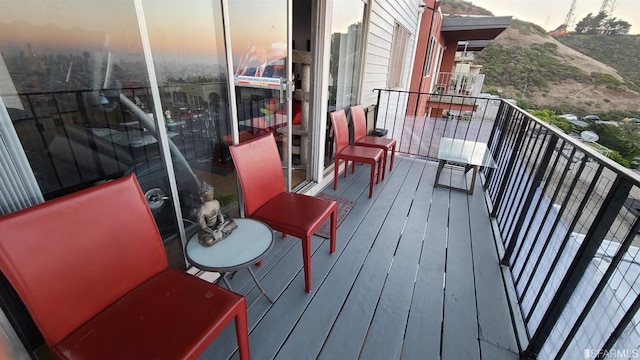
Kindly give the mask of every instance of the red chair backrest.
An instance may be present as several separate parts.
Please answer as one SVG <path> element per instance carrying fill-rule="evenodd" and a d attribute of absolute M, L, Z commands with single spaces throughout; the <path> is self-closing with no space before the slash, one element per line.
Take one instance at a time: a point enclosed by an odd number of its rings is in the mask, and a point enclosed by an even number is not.
<path fill-rule="evenodd" d="M 241 144 L 230 146 L 230 150 L 236 170 L 241 186 L 244 199 L 245 215 L 249 216 L 271 199 L 285 191 L 284 177 L 279 153 L 273 135 L 266 135 Z"/>
<path fill-rule="evenodd" d="M 361 104 L 356 106 L 352 106 L 350 109 L 351 118 L 353 123 L 354 138 L 354 142 L 356 142 L 363 138 L 367 135 L 367 131 L 366 118 L 363 106 Z"/>
<path fill-rule="evenodd" d="M 331 112 L 330 115 L 331 120 L 333 129 L 336 148 L 336 154 L 338 154 L 346 147 L 350 145 L 349 140 L 349 131 L 346 116 L 344 110 L 336 110 L 338 111 Z"/>
<path fill-rule="evenodd" d="M 167 259 L 160 235 L 134 174 L 125 177 L 0 217 L 0 267 L 26 306 L 49 346 L 53 346 L 81 325 L 149 278 L 167 268 Z"/>

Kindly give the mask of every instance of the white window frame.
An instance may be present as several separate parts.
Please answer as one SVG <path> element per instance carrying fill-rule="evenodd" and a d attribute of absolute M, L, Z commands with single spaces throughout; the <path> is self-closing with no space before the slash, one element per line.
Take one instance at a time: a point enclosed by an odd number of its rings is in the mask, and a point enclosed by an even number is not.
<path fill-rule="evenodd" d="M 427 57 L 423 71 L 423 78 L 427 78 L 427 77 L 431 76 L 431 70 L 436 46 L 438 45 L 435 37 L 431 36 L 429 40 Z"/>
<path fill-rule="evenodd" d="M 410 32 L 402 25 L 396 22 L 394 28 L 389 59 L 389 63 L 387 79 L 387 88 L 400 88 L 404 86 L 404 82 L 403 71 L 405 62 L 406 54 L 411 36 Z"/>

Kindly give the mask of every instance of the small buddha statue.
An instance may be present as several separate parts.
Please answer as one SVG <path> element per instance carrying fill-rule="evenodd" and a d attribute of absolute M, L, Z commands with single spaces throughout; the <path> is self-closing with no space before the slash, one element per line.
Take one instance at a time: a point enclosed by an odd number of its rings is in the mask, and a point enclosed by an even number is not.
<path fill-rule="evenodd" d="M 214 198 L 214 187 L 209 184 L 202 182 L 200 190 L 202 204 L 197 212 L 197 217 L 200 228 L 198 232 L 198 238 L 201 244 L 208 247 L 226 238 L 238 226 L 233 219 L 225 219 L 225 217 L 220 211 L 220 202 Z"/>

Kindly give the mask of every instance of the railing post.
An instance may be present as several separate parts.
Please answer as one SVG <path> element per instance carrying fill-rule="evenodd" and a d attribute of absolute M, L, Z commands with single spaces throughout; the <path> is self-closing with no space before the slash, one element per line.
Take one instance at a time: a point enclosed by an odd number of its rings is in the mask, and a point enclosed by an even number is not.
<path fill-rule="evenodd" d="M 534 198 L 536 190 L 542 183 L 547 167 L 542 165 L 544 164 L 548 165 L 555 150 L 558 140 L 557 136 L 552 136 L 546 148 L 542 159 L 540 162 L 541 166 L 537 169 L 526 197 L 521 211 L 515 227 L 512 233 L 513 234 L 508 244 L 500 264 L 509 266 L 511 257 L 515 248 L 518 236 L 521 230 L 527 215 L 526 209 L 528 209 Z"/>
<path fill-rule="evenodd" d="M 624 205 L 632 186 L 629 180 L 618 176 L 599 210 L 575 255 L 550 303 L 547 308 L 524 353 L 525 357 L 537 355 L 551 333 L 594 256 L 597 252 L 608 231 L 611 227 L 620 210 Z"/>
<path fill-rule="evenodd" d="M 555 358 L 561 358 L 566 351 L 575 335 L 592 309 L 597 300 L 611 278 L 630 247 L 635 239 L 636 235 L 640 229 L 640 217 L 637 217 L 635 222 L 628 234 L 615 255 L 586 304 L 584 306 L 576 321 L 573 325 L 565 340 Z M 608 339 L 601 350 L 610 350 L 613 345 L 617 340 L 638 310 L 640 296 L 639 296 L 620 322 Z M 600 351 L 602 354 L 604 351 Z"/>
<path fill-rule="evenodd" d="M 378 113 L 380 105 L 381 94 L 382 90 L 380 89 L 374 89 L 374 91 L 377 91 L 377 100 L 375 109 L 374 114 L 374 128 L 376 128 L 377 127 Z"/>
<path fill-rule="evenodd" d="M 517 129 L 518 134 L 508 163 L 504 171 L 506 179 L 514 167 L 516 160 L 518 157 L 518 152 L 522 144 L 530 119 L 526 116 Z M 491 215 L 490 216 L 494 219 L 497 215 L 497 211 L 504 196 L 508 182 L 503 180 L 498 191 Z M 508 132 L 506 130 L 508 121 L 505 119 L 505 125 L 500 135 L 498 149 L 499 150 L 504 142 Z M 507 117 L 513 118 L 514 107 L 508 111 Z"/>
<path fill-rule="evenodd" d="M 609 338 L 605 343 L 598 353 L 596 360 L 601 360 L 605 358 L 605 354 L 608 353 L 626 328 L 631 322 L 640 308 L 640 295 L 638 295 L 629 309 L 625 314 L 614 330 Z"/>
<path fill-rule="evenodd" d="M 500 153 L 503 144 L 502 141 L 507 128 L 507 123 L 506 118 L 509 114 L 504 113 L 511 113 L 507 110 L 513 108 L 505 104 L 507 103 L 501 100 L 500 106 L 497 112 L 491 132 L 489 138 L 487 142 L 488 146 L 492 153 L 495 159 L 497 159 L 496 155 Z M 484 184 L 484 189 L 486 190 L 491 182 L 494 173 L 496 172 L 494 168 L 485 168 L 486 180 Z M 492 149 L 494 142 L 494 138 L 498 132 L 498 128 L 501 128 L 500 135 L 500 141 L 496 142 L 496 148 Z"/>

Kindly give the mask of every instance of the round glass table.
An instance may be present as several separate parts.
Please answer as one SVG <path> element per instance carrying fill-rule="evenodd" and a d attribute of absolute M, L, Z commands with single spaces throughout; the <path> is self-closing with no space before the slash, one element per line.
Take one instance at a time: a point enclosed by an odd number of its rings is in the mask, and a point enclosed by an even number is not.
<path fill-rule="evenodd" d="M 229 236 L 209 247 L 201 246 L 196 233 L 188 240 L 186 247 L 186 254 L 188 261 L 199 270 L 219 272 L 228 289 L 233 290 L 228 282 L 227 275 L 243 268 L 247 268 L 251 276 L 263 295 L 272 303 L 274 302 L 264 290 L 252 270 L 251 265 L 261 260 L 273 246 L 274 234 L 271 228 L 263 222 L 245 218 L 234 219 L 237 227 Z"/>

